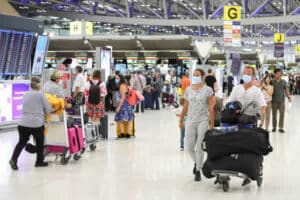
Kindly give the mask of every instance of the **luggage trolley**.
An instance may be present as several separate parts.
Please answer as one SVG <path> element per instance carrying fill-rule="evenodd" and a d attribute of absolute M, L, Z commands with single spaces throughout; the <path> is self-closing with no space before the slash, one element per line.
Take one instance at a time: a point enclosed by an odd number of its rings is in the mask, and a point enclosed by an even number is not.
<path fill-rule="evenodd" d="M 68 118 L 71 117 L 75 119 L 73 120 L 80 119 L 81 125 L 81 127 L 83 127 L 83 116 L 81 115 L 72 115 L 65 111 L 64 110 L 63 115 L 57 115 L 51 114 L 51 117 L 49 123 L 48 121 L 48 126 L 47 145 L 45 149 L 45 155 L 54 154 L 56 157 L 56 161 L 60 156 L 60 161 L 63 165 L 67 164 L 72 156 L 72 154 L 75 161 L 76 159 L 76 161 L 80 159 L 83 152 L 83 150 L 81 150 L 77 152 L 71 153 L 70 148 L 70 140 L 68 133 Z M 83 109 L 80 105 L 80 112 L 81 114 Z M 84 135 L 84 129 L 82 128 L 83 135 Z M 72 142 L 78 142 L 76 141 L 71 141 Z"/>
<path fill-rule="evenodd" d="M 251 178 L 247 175 L 243 173 L 237 171 L 225 170 L 212 170 L 211 173 L 214 177 L 216 177 L 214 184 L 219 184 L 221 185 L 224 192 L 227 192 L 229 189 L 230 185 L 229 183 L 232 177 L 240 178 L 244 179 L 242 186 L 245 186 L 251 183 Z M 240 127 L 247 128 L 255 128 L 257 127 L 257 123 L 251 124 L 241 124 L 235 125 L 231 124 L 221 123 L 221 127 L 219 128 L 223 128 L 228 129 L 225 131 L 236 130 Z M 256 180 L 257 186 L 260 187 L 261 187 L 263 180 L 263 176 L 258 176 Z M 205 152 L 206 151 L 205 142 L 203 142 L 202 144 L 202 148 Z M 260 170 L 262 171 L 262 165 Z"/>

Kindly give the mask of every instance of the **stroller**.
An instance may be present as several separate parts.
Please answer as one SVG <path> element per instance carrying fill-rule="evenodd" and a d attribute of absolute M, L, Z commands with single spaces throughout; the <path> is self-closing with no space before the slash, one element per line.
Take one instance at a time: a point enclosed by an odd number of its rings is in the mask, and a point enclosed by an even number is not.
<path fill-rule="evenodd" d="M 232 177 L 238 177 L 244 179 L 242 186 L 249 184 L 253 180 L 257 182 L 257 186 L 260 187 L 263 181 L 262 170 L 263 156 L 269 154 L 272 150 L 269 140 L 269 133 L 263 129 L 255 127 L 257 123 L 239 123 L 233 124 L 227 122 L 234 122 L 234 120 L 225 117 L 221 122 L 221 127 L 218 127 L 207 132 L 202 144 L 202 149 L 207 152 L 208 157 L 203 166 L 202 171 L 204 175 L 208 178 L 216 177 L 215 184 L 219 184 L 222 185 L 223 191 L 226 192 L 229 190 L 229 182 Z M 229 112 L 236 113 L 236 109 L 241 110 L 241 115 L 246 108 L 246 106 L 242 111 L 241 104 L 238 102 L 227 104 L 222 113 L 227 113 Z M 239 117 L 234 116 L 232 117 L 238 119 Z M 229 111 L 228 109 L 233 109 Z"/>

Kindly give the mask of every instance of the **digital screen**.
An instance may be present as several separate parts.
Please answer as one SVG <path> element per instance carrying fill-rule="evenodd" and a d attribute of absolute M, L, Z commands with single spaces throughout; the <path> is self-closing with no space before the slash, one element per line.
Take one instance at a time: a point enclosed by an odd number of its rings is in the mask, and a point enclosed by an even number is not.
<path fill-rule="evenodd" d="M 39 34 L 37 41 L 34 57 L 32 68 L 32 75 L 41 75 L 44 67 L 45 59 L 48 48 L 48 40 L 49 40 L 48 36 L 40 35 Z"/>
<path fill-rule="evenodd" d="M 20 51 L 21 42 L 23 34 L 22 32 L 18 32 L 12 31 L 10 34 L 8 49 L 6 58 L 5 69 L 5 75 L 15 75 L 17 70 L 17 66 L 16 68 L 19 53 Z"/>
<path fill-rule="evenodd" d="M 88 60 L 88 58 L 86 57 L 78 57 L 75 59 L 77 59 L 79 64 L 87 64 Z"/>
<path fill-rule="evenodd" d="M 126 64 L 122 63 L 118 63 L 120 64 L 115 64 L 115 70 L 120 72 L 120 74 L 125 75 L 126 75 Z"/>
<path fill-rule="evenodd" d="M 32 49 L 32 45 L 34 36 L 33 34 L 24 33 L 24 38 L 23 36 L 22 41 L 19 54 L 19 58 L 17 66 L 17 74 L 20 75 L 27 75 L 28 73 L 28 72 L 30 61 Z"/>
<path fill-rule="evenodd" d="M 105 71 L 105 79 L 108 75 L 109 77 L 110 71 L 111 55 L 111 53 L 109 49 L 101 49 L 101 69 L 104 69 Z M 105 80 L 106 82 L 106 79 Z"/>
<path fill-rule="evenodd" d="M 146 57 L 145 59 L 145 63 L 148 64 L 156 64 L 157 60 L 157 58 L 153 57 L 148 57 L 150 58 Z"/>
<path fill-rule="evenodd" d="M 241 63 L 240 54 L 232 54 L 232 59 L 231 72 L 232 72 L 234 76 L 238 75 L 240 71 Z"/>
<path fill-rule="evenodd" d="M 10 31 L 0 30 L 0 74 L 2 75 L 4 71 L 5 67 L 5 65 L 7 50 L 9 42 L 9 39 Z"/>
<path fill-rule="evenodd" d="M 0 105 L 0 123 L 7 122 L 19 119 L 21 117 L 22 113 L 23 97 L 25 93 L 29 91 L 29 84 L 27 83 L 0 83 L 0 91 L 4 92 L 1 92 Z"/>

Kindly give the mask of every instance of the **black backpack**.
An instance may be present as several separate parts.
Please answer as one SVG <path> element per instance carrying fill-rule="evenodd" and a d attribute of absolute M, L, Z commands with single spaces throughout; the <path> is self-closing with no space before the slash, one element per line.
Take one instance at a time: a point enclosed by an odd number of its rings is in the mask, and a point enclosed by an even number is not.
<path fill-rule="evenodd" d="M 98 105 L 100 102 L 100 87 L 99 87 L 101 82 L 100 81 L 96 84 L 94 85 L 92 81 L 90 81 L 90 86 L 89 91 L 88 102 L 89 104 Z"/>

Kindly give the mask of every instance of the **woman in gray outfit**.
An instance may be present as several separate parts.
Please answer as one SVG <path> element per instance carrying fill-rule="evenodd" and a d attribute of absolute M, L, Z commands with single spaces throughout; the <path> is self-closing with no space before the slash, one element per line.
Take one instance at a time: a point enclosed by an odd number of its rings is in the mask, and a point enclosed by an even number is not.
<path fill-rule="evenodd" d="M 200 69 L 195 69 L 191 81 L 191 87 L 187 88 L 184 95 L 185 101 L 182 112 L 181 112 L 179 124 L 180 128 L 184 128 L 183 119 L 187 114 L 187 118 L 185 122 L 186 138 L 185 145 L 186 143 L 186 148 L 195 164 L 194 165 L 193 173 L 195 174 L 195 181 L 201 181 L 201 176 L 200 171 L 202 167 L 204 157 L 204 153 L 201 147 L 202 141 L 207 130 L 214 127 L 214 111 L 215 99 L 212 88 L 206 86 L 204 81 L 205 77 L 204 71 Z"/>
<path fill-rule="evenodd" d="M 19 141 L 15 148 L 11 159 L 9 163 L 13 170 L 18 170 L 17 161 L 20 154 L 23 149 L 29 140 L 31 134 L 33 136 L 36 142 L 37 148 L 37 157 L 35 165 L 37 167 L 44 167 L 48 165 L 48 163 L 44 162 L 43 150 L 44 144 L 44 131 L 45 115 L 51 113 L 51 108 L 47 100 L 44 96 L 40 91 L 41 87 L 41 80 L 37 77 L 32 77 L 30 85 L 31 90 L 24 95 L 23 100 L 22 115 L 20 120 L 18 124 Z"/>

